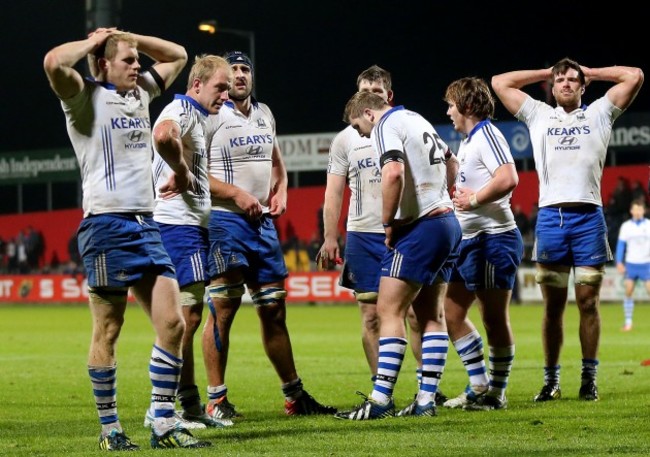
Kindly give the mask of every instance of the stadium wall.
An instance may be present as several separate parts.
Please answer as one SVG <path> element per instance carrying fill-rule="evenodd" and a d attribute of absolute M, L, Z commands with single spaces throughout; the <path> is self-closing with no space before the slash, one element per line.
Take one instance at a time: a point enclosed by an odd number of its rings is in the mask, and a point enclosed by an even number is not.
<path fill-rule="evenodd" d="M 0 275 L 0 303 L 86 303 L 88 298 L 86 279 L 81 275 Z M 319 272 L 291 273 L 286 283 L 288 303 L 355 303 L 354 297 L 350 290 L 338 286 L 339 271 L 333 272 Z M 541 288 L 535 283 L 535 269 L 531 267 L 521 267 L 518 272 L 520 303 L 542 302 Z M 607 267 L 601 291 L 601 301 L 620 302 L 624 296 L 622 278 L 613 267 Z M 639 300 L 648 300 L 642 287 L 635 289 L 635 297 Z M 573 280 L 571 275 L 569 287 L 569 300 L 574 302 Z M 244 302 L 251 303 L 250 296 L 247 292 L 243 298 Z"/>

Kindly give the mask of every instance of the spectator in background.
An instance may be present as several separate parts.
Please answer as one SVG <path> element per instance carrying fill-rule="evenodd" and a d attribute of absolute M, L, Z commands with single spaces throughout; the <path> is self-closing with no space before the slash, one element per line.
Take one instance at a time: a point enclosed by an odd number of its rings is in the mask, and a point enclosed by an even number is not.
<path fill-rule="evenodd" d="M 642 198 L 632 202 L 629 211 L 632 217 L 621 225 L 616 246 L 616 265 L 618 272 L 624 275 L 624 281 L 625 295 L 623 304 L 624 314 L 624 325 L 621 331 L 631 331 L 633 324 L 634 298 L 634 290 L 637 282 L 643 283 L 649 296 L 650 294 L 650 219 L 645 217 L 646 204 Z"/>
<path fill-rule="evenodd" d="M 638 179 L 632 182 L 630 187 L 631 197 L 632 201 L 641 201 L 647 206 L 650 202 L 650 197 L 647 192 L 644 185 Z"/>
<path fill-rule="evenodd" d="M 10 274 L 14 274 L 18 273 L 18 266 L 17 247 L 16 238 L 11 238 L 7 241 L 6 246 L 7 272 Z"/>
<path fill-rule="evenodd" d="M 27 237 L 20 232 L 17 238 L 16 248 L 16 252 L 18 271 L 19 274 L 26 274 L 30 273 L 30 269 L 28 253 L 28 249 L 26 243 Z"/>
<path fill-rule="evenodd" d="M 0 238 L 0 272 L 4 273 L 6 270 L 7 265 L 6 250 L 7 243 L 1 236 Z"/>
<path fill-rule="evenodd" d="M 44 242 L 41 234 L 30 225 L 23 231 L 23 243 L 24 243 L 27 260 L 27 267 L 30 272 L 37 272 L 39 268 L 41 257 L 44 252 Z"/>
<path fill-rule="evenodd" d="M 607 207 L 612 216 L 624 218 L 628 213 L 631 201 L 632 201 L 632 195 L 627 177 L 622 176 L 618 176 L 615 186 L 608 200 Z"/>
<path fill-rule="evenodd" d="M 310 257 L 304 242 L 295 235 L 285 243 L 283 247 L 284 257 L 289 272 L 306 272 L 311 271 L 311 262 Z"/>
<path fill-rule="evenodd" d="M 529 234 L 534 235 L 534 233 L 536 229 L 537 220 L 539 208 L 537 203 L 534 203 L 531 208 L 531 209 L 530 213 L 528 217 L 529 221 Z"/>
<path fill-rule="evenodd" d="M 616 246 L 617 238 L 621 225 L 628 216 L 630 205 L 632 201 L 632 193 L 627 178 L 623 176 L 619 176 L 607 202 L 604 208 L 604 212 L 608 229 L 608 241 L 611 246 Z"/>
<path fill-rule="evenodd" d="M 78 232 L 74 231 L 69 239 L 67 247 L 69 262 L 67 268 L 66 273 L 73 274 L 83 273 L 83 266 L 80 255 L 78 245 L 77 233 Z"/>

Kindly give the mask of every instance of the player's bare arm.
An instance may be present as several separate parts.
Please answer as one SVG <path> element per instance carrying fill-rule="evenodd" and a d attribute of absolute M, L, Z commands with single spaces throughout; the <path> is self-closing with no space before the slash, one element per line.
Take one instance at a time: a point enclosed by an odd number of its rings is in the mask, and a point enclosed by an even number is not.
<path fill-rule="evenodd" d="M 159 188 L 162 199 L 169 199 L 187 190 L 196 191 L 196 179 L 190 171 L 188 166 L 183 157 L 183 149 L 180 126 L 174 120 L 165 120 L 157 125 L 154 129 L 153 134 L 153 141 L 156 149 L 160 155 L 170 167 L 174 173 L 167 182 Z"/>
<path fill-rule="evenodd" d="M 83 78 L 74 67 L 78 62 L 89 54 L 93 52 L 104 43 L 108 36 L 114 32 L 115 28 L 101 28 L 89 34 L 88 38 L 81 40 L 62 44 L 54 48 L 47 53 L 44 60 L 44 69 L 53 90 L 60 99 L 68 99 L 76 95 L 82 90 L 84 85 Z"/>
<path fill-rule="evenodd" d="M 156 71 L 165 83 L 165 89 L 169 87 L 177 77 L 186 65 L 188 59 L 186 51 L 184 47 L 172 42 L 155 37 L 150 36 L 133 34 L 138 43 L 138 51 L 148 56 L 156 62 L 154 65 Z"/>

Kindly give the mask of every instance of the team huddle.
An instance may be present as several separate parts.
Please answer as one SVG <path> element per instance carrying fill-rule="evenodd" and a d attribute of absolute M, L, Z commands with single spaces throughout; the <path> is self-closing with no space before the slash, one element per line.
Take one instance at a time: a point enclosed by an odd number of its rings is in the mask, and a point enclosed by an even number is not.
<path fill-rule="evenodd" d="M 286 321 L 285 284 L 288 273 L 273 219 L 281 216 L 287 208 L 287 173 L 276 137 L 276 123 L 270 108 L 252 97 L 255 68 L 245 53 L 196 56 L 189 73 L 186 94 L 176 94 L 153 123 L 149 116 L 149 103 L 173 83 L 188 62 L 184 47 L 159 38 L 100 27 L 83 40 L 63 44 L 48 51 L 43 64 L 51 86 L 60 100 L 82 176 L 84 217 L 78 229 L 79 247 L 87 273 L 93 330 L 87 366 L 100 423 L 99 448 L 105 450 L 138 450 L 125 433 L 118 418 L 116 349 L 130 290 L 150 318 L 156 335 L 150 359 L 151 403 L 143 416 L 154 448 L 202 448 L 212 444 L 193 436 L 190 429 L 232 426 L 241 415 L 229 400 L 226 378 L 230 330 L 245 291 L 249 292 L 260 320 L 264 349 L 280 380 L 286 415 L 330 415 L 343 420 L 366 420 L 397 416 L 435 416 L 438 406 L 477 411 L 507 409 L 506 388 L 515 357 L 515 343 L 507 312 L 524 245 L 510 208 L 510 197 L 519 180 L 507 141 L 492 121 L 496 102 L 486 81 L 471 76 L 451 82 L 444 93 L 453 127 L 464 136 L 458 151 L 451 151 L 426 118 L 394 103 L 390 73 L 375 65 L 359 74 L 357 90 L 344 107 L 344 121 L 350 125 L 332 141 L 323 210 L 324 240 L 316 261 L 325 267 L 341 258 L 337 231 L 345 185 L 351 188 L 341 285 L 354 290 L 362 318 L 362 342 L 374 387 L 361 404 L 343 411 L 320 403 L 307 392 L 297 371 Z M 598 401 L 599 292 L 606 261 L 612 261 L 600 196 L 601 173 L 614 120 L 631 104 L 644 82 L 641 69 L 630 67 L 587 68 L 565 58 L 549 69 L 513 71 L 492 77 L 492 88 L 506 109 L 529 127 L 540 184 L 540 196 L 534 258 L 544 298 L 544 385 L 533 401 L 547 401 L 561 398 L 559 361 L 570 271 L 574 271 L 582 350 L 582 380 L 579 399 Z M 392 396 L 409 343 L 417 362 L 418 391 L 412 403 L 396 410 Z M 467 369 L 467 388 L 451 399 L 439 392 L 450 341 Z M 208 309 L 201 334 L 202 352 L 208 383 L 204 407 L 195 378 L 194 338 L 202 320 L 205 301 Z M 534 100 L 520 88 L 540 81 L 551 81 L 556 107 Z M 611 82 L 614 86 L 588 107 L 580 101 L 587 85 L 594 80 Z M 474 300 L 480 308 L 490 354 L 486 365 L 482 338 L 467 314 Z M 84 78 L 73 66 L 86 57 L 93 78 Z M 139 52 L 155 61 L 150 69 L 141 69 Z"/>

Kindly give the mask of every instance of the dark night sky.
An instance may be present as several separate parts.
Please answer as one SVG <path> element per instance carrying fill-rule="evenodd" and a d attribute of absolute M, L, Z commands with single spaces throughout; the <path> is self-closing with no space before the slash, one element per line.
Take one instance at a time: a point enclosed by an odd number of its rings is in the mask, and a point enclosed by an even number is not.
<path fill-rule="evenodd" d="M 341 130 L 342 107 L 355 89 L 356 75 L 374 63 L 392 71 L 396 102 L 421 113 L 436 125 L 449 123 L 442 98 L 446 85 L 456 78 L 473 75 L 489 79 L 494 74 L 511 70 L 549 66 L 566 55 L 587 66 L 630 65 L 650 71 L 649 27 L 639 11 L 626 6 L 627 2 L 610 3 L 610 10 L 595 11 L 587 2 L 505 2 L 377 0 L 373 1 L 292 1 L 122 0 L 119 29 L 158 36 L 183 44 L 191 57 L 202 52 L 220 53 L 234 49 L 247 50 L 247 40 L 226 34 L 206 35 L 195 28 L 200 20 L 214 18 L 225 28 L 251 30 L 256 34 L 257 97 L 270 106 L 276 117 L 279 134 L 315 133 Z M 23 0 L 3 9 L 0 31 L 3 45 L 2 96 L 2 141 L 0 151 L 69 147 L 62 110 L 48 85 L 42 66 L 43 55 L 53 46 L 85 37 L 85 0 Z M 172 89 L 152 104 L 152 119 L 171 98 L 173 92 L 184 92 L 189 64 Z M 650 90 L 647 83 L 629 111 L 650 111 Z M 599 96 L 610 86 L 596 82 L 585 94 L 586 103 Z M 497 120 L 513 119 L 499 104 Z M 529 93 L 541 99 L 541 89 L 535 88 Z"/>

